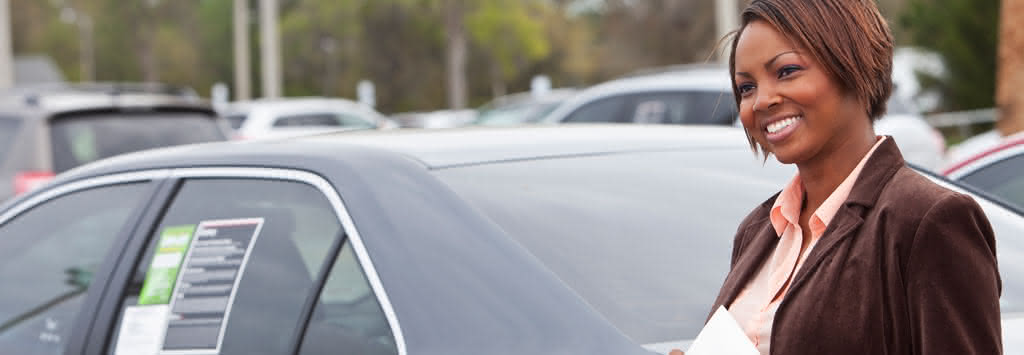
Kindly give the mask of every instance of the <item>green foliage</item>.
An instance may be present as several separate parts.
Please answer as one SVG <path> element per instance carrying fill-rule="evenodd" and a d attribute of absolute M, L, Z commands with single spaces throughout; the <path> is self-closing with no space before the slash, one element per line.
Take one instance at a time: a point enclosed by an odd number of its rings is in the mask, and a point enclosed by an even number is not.
<path fill-rule="evenodd" d="M 994 105 L 996 62 L 1000 0 L 912 0 L 908 5 L 900 23 L 908 32 L 912 44 L 935 51 L 943 56 L 947 67 L 948 75 L 942 78 L 922 77 L 923 84 L 938 88 L 945 96 L 944 109 L 951 110 L 961 110 L 990 107 Z"/>
<path fill-rule="evenodd" d="M 682 63 L 705 57 L 711 38 L 710 2 L 669 0 L 605 0 L 608 4 L 583 12 L 570 11 L 577 0 L 279 0 L 284 92 L 286 96 L 317 95 L 354 97 L 356 84 L 365 78 L 376 83 L 378 108 L 383 112 L 420 111 L 446 107 L 446 58 L 445 8 L 453 4 L 460 4 L 469 46 L 466 73 L 470 104 L 489 101 L 494 93 L 528 91 L 531 77 L 542 73 L 551 77 L 557 87 L 588 84 L 645 66 Z M 70 81 L 80 80 L 81 30 L 77 24 L 60 20 L 65 7 L 92 18 L 96 81 L 132 81 L 155 80 L 192 87 L 204 95 L 217 82 L 233 84 L 232 0 L 11 0 L 14 50 L 16 54 L 50 54 Z M 249 0 L 252 80 L 254 94 L 259 95 L 259 34 L 257 28 L 257 1 Z"/>
<path fill-rule="evenodd" d="M 467 16 L 466 27 L 475 44 L 489 54 L 490 58 L 499 68 L 504 78 L 512 78 L 517 74 L 521 63 L 529 63 L 543 58 L 550 54 L 551 49 L 543 27 L 531 14 L 546 11 L 542 3 L 535 1 L 510 1 L 490 0 L 481 2 L 477 8 Z"/>

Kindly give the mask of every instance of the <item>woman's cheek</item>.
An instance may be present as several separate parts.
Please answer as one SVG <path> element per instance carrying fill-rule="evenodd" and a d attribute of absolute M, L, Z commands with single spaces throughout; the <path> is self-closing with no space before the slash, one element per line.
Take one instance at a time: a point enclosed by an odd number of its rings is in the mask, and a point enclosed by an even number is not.
<path fill-rule="evenodd" d="M 739 113 L 741 122 L 744 128 L 749 134 L 754 134 L 756 130 L 754 129 L 755 123 L 753 111 L 749 104 L 741 104 Z"/>

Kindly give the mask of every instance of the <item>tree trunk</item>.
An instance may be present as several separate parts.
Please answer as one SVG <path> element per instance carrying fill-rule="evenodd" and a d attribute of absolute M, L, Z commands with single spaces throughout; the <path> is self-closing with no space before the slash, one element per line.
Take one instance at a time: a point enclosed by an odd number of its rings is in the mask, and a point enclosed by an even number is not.
<path fill-rule="evenodd" d="M 447 41 L 447 54 L 448 100 L 450 109 L 462 109 L 466 107 L 467 99 L 466 69 L 467 43 L 466 32 L 463 19 L 464 11 L 464 0 L 447 0 L 444 7 L 445 15 L 445 30 Z"/>
<path fill-rule="evenodd" d="M 1018 85 L 1024 81 L 1024 27 L 1020 26 L 1024 19 L 1024 0 L 1002 0 L 1001 19 L 1001 26 L 999 36 L 999 47 L 997 61 L 997 82 L 996 103 L 1000 113 L 996 126 L 1000 133 L 1005 136 L 1018 132 L 1024 131 L 1024 91 L 1019 90 Z"/>

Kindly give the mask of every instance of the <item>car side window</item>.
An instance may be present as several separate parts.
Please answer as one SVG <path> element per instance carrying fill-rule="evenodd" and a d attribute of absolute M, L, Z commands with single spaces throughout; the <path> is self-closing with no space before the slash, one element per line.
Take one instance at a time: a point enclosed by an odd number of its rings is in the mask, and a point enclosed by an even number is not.
<path fill-rule="evenodd" d="M 95 271 L 104 261 L 119 234 L 124 230 L 148 191 L 145 182 L 99 187 L 75 192 L 49 200 L 17 216 L 0 226 L 0 284 L 6 285 L 0 289 L 0 346 L 4 353 L 19 354 L 62 354 L 75 320 L 80 311 Z"/>
<path fill-rule="evenodd" d="M 341 126 L 351 128 L 371 128 L 375 126 L 375 123 L 372 123 L 363 118 L 354 115 L 343 113 L 338 113 L 337 118 Z"/>
<path fill-rule="evenodd" d="M 382 355 L 398 354 L 395 341 L 391 329 L 383 311 L 361 268 L 350 244 L 345 243 L 331 270 L 305 332 L 299 354 L 323 354 L 328 353 Z"/>
<path fill-rule="evenodd" d="M 683 99 L 682 94 L 671 93 L 667 94 L 647 94 L 635 96 L 632 106 L 632 115 L 630 119 L 631 122 L 641 124 L 675 124 L 684 123 L 687 117 L 687 112 L 690 108 L 689 102 Z"/>
<path fill-rule="evenodd" d="M 122 297 L 120 314 L 108 349 L 110 353 L 145 353 L 157 351 L 216 352 L 221 355 L 278 354 L 290 352 L 304 305 L 316 294 L 315 283 L 328 258 L 328 252 L 343 230 L 334 209 L 321 191 L 305 183 L 278 180 L 210 178 L 185 180 L 156 229 L 151 233 L 148 247 Z M 138 338 L 158 335 L 160 339 L 150 339 L 158 348 L 143 350 L 126 347 L 139 345 Z M 139 334 L 139 314 L 157 315 L 148 318 L 148 329 L 160 329 L 154 334 Z"/>
<path fill-rule="evenodd" d="M 309 114 L 303 114 L 283 116 L 276 119 L 273 124 L 274 127 L 293 127 L 316 126 L 341 126 L 341 123 L 333 113 L 311 113 Z"/>
<path fill-rule="evenodd" d="M 624 96 L 615 96 L 588 103 L 577 109 L 563 120 L 563 122 L 570 123 L 575 123 L 624 122 L 628 122 L 629 117 L 624 116 L 622 112 L 626 105 L 628 97 Z"/>
<path fill-rule="evenodd" d="M 631 107 L 631 122 L 645 124 L 713 124 L 728 125 L 734 121 L 737 115 L 736 110 L 731 107 L 735 105 L 731 94 L 723 92 L 697 91 L 682 92 L 654 93 L 635 95 Z"/>
<path fill-rule="evenodd" d="M 975 186 L 997 197 L 1014 204 L 1020 208 L 1024 208 L 1024 176 L 1019 172 L 1024 171 L 1024 153 L 997 162 L 982 168 L 961 179 L 964 182 L 970 185 Z"/>

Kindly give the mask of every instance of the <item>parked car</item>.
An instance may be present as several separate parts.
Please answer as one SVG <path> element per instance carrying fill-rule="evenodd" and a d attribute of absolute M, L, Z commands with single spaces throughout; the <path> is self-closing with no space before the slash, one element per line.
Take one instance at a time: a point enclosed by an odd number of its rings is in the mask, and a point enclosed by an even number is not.
<path fill-rule="evenodd" d="M 246 139 L 290 136 L 341 130 L 353 130 L 387 128 L 395 128 L 396 125 L 371 107 L 354 101 L 338 98 L 284 98 L 282 99 L 265 99 L 235 102 L 230 103 L 223 113 L 236 133 L 236 137 Z"/>
<path fill-rule="evenodd" d="M 480 107 L 474 124 L 488 126 L 510 126 L 535 123 L 539 122 L 542 118 L 577 93 L 578 89 L 568 88 L 553 89 L 543 94 L 537 94 L 530 92 L 518 93 L 499 97 Z"/>
<path fill-rule="evenodd" d="M 62 175 L 55 183 L 0 208 L 0 348 L 13 353 L 154 354 L 160 351 L 225 354 L 570 354 L 644 354 L 681 346 L 698 333 L 727 271 L 734 228 L 749 210 L 778 190 L 794 173 L 793 167 L 762 162 L 750 152 L 742 131 L 733 127 L 637 126 L 633 125 L 357 132 L 276 140 L 180 147 L 121 156 Z M 1022 319 L 1012 316 L 1024 310 L 1024 264 L 1006 257 L 1001 261 L 1007 354 L 1021 354 Z M 1022 216 L 979 198 L 996 230 L 1001 255 L 1016 255 L 1024 249 Z"/>
<path fill-rule="evenodd" d="M 727 68 L 716 64 L 704 65 L 686 65 L 641 72 L 629 77 L 609 81 L 584 90 L 555 109 L 540 121 L 547 123 L 611 122 L 616 123 L 740 125 Z M 912 104 L 894 95 L 888 101 L 888 113 L 874 123 L 877 134 L 892 135 L 903 152 L 906 160 L 920 167 L 936 171 L 945 163 L 945 140 L 939 131 L 929 125 Z"/>
<path fill-rule="evenodd" d="M 608 81 L 583 90 L 545 116 L 540 122 L 552 124 L 577 123 L 596 123 L 693 124 L 732 125 L 738 116 L 728 71 L 717 65 L 697 65 L 676 67 L 650 73 L 640 73 L 627 77 Z"/>
<path fill-rule="evenodd" d="M 0 94 L 0 201 L 25 192 L 50 180 L 54 175 L 86 163 L 119 154 L 140 150 L 184 144 L 226 140 L 228 126 L 208 105 L 188 90 L 150 84 L 96 84 L 84 85 L 55 85 L 21 88 Z"/>
<path fill-rule="evenodd" d="M 1024 136 L 1018 136 L 955 164 L 946 169 L 943 174 L 952 179 L 974 187 L 999 199 L 1003 200 L 1024 210 Z"/>
<path fill-rule="evenodd" d="M 1024 132 L 1018 132 L 1005 137 L 997 129 L 992 129 L 975 135 L 968 138 L 955 145 L 950 146 L 948 150 L 946 165 L 943 170 L 947 170 L 982 153 L 997 147 L 1007 141 L 1020 138 L 1024 138 Z"/>

